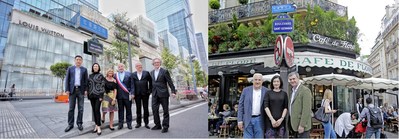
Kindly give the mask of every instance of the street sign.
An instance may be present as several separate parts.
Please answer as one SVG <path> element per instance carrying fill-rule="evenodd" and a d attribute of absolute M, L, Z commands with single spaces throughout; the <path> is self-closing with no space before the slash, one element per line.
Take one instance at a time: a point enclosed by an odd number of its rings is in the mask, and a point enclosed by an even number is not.
<path fill-rule="evenodd" d="M 284 58 L 286 63 L 288 67 L 292 67 L 294 64 L 294 47 L 292 39 L 288 36 L 284 39 L 284 49 L 285 47 Z"/>
<path fill-rule="evenodd" d="M 272 14 L 279 13 L 283 13 L 292 12 L 296 11 L 296 6 L 295 6 L 292 4 L 284 4 L 280 5 L 272 5 Z"/>
<path fill-rule="evenodd" d="M 276 40 L 276 43 L 274 49 L 274 60 L 276 65 L 279 66 L 281 65 L 283 57 L 283 36 L 281 35 L 279 35 Z"/>
<path fill-rule="evenodd" d="M 293 31 L 294 27 L 294 20 L 292 19 L 275 19 L 273 22 L 272 26 L 273 30 L 272 29 L 272 34 L 287 33 L 289 33 Z"/>
<path fill-rule="evenodd" d="M 290 19 L 291 17 L 287 14 L 280 14 L 276 17 L 279 19 Z"/>

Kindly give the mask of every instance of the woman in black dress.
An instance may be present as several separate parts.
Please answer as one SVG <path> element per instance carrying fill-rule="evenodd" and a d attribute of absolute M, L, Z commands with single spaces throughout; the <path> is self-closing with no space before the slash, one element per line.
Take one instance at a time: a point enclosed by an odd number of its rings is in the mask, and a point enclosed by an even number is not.
<path fill-rule="evenodd" d="M 105 80 L 104 76 L 100 73 L 100 67 L 98 63 L 94 63 L 92 66 L 92 74 L 89 75 L 89 92 L 88 97 L 91 103 L 92 108 L 94 115 L 94 120 L 96 125 L 94 131 L 93 129 L 93 133 L 96 133 L 96 131 L 98 135 L 101 135 L 101 127 L 100 129 L 101 123 L 101 115 L 100 111 L 101 101 L 102 101 L 105 90 Z"/>
<path fill-rule="evenodd" d="M 285 116 L 287 115 L 288 107 L 288 97 L 287 93 L 281 90 L 283 85 L 283 84 L 282 80 L 280 76 L 274 76 L 271 81 L 272 82 L 271 89 L 266 94 L 264 100 L 265 106 L 265 110 L 269 120 L 265 120 L 266 124 L 266 130 L 265 137 L 268 138 L 284 138 L 286 137 L 285 132 L 286 129 L 285 124 Z"/>

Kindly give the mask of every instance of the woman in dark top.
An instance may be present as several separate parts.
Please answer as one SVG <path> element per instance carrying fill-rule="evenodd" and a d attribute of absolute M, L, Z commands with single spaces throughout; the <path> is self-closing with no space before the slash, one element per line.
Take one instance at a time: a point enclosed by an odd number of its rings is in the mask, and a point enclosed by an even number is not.
<path fill-rule="evenodd" d="M 285 120 L 284 120 L 287 113 L 288 107 L 288 97 L 287 93 L 281 90 L 283 85 L 282 80 L 280 76 L 274 76 L 271 81 L 272 81 L 271 90 L 269 90 L 266 94 L 264 100 L 265 98 L 264 104 L 265 102 L 265 110 L 269 120 L 265 120 L 266 124 L 266 130 L 265 137 L 268 138 L 276 138 L 280 137 L 281 138 L 286 137 L 285 134 L 286 127 L 285 126 Z"/>
<path fill-rule="evenodd" d="M 106 81 L 105 88 L 106 92 L 104 96 L 104 100 L 102 103 L 103 119 L 105 119 L 105 116 L 108 111 L 110 114 L 109 118 L 110 120 L 110 127 L 109 125 L 110 130 L 114 130 L 113 126 L 114 112 L 115 112 L 119 109 L 117 109 L 116 100 L 116 93 L 117 95 L 116 86 L 117 88 L 116 80 L 113 78 L 114 72 L 112 69 L 109 69 L 106 74 Z M 104 120 L 101 121 L 104 122 Z"/>
<path fill-rule="evenodd" d="M 96 131 L 98 135 L 101 135 L 101 127 L 100 129 L 101 123 L 101 116 L 100 109 L 101 103 L 105 90 L 105 80 L 104 76 L 100 73 L 100 67 L 98 63 L 94 63 L 92 66 L 92 74 L 89 75 L 89 92 L 88 97 L 90 100 L 92 108 L 94 115 L 94 120 L 96 125 L 94 131 L 93 129 L 93 133 L 96 133 Z"/>

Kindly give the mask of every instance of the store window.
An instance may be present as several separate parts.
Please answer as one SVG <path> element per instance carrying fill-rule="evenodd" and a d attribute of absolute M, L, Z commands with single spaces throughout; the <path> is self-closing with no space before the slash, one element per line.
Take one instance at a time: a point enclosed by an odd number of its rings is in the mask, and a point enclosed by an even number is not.
<path fill-rule="evenodd" d="M 338 107 L 333 109 L 338 109 L 338 114 L 340 114 L 344 112 L 350 112 L 354 111 L 354 106 L 356 102 L 355 103 L 354 93 L 353 89 L 350 89 L 343 86 L 336 86 L 336 91 L 333 92 L 337 94 L 334 102 L 338 103 L 333 105 Z"/>

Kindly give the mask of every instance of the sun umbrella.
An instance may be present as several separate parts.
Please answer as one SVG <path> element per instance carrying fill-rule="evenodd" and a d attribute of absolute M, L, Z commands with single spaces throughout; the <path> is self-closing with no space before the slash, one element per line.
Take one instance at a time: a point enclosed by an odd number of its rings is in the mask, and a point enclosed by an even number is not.
<path fill-rule="evenodd" d="M 399 84 L 399 82 L 394 80 L 385 79 L 381 78 L 376 78 L 372 77 L 370 78 L 360 79 L 362 80 L 362 84 L 357 85 L 347 86 L 350 88 L 361 89 L 372 90 L 372 95 L 374 99 L 374 90 L 377 89 L 391 89 L 398 88 Z M 374 102 L 375 104 L 375 101 Z"/>
<path fill-rule="evenodd" d="M 327 74 L 314 76 L 310 77 L 304 78 L 303 79 L 306 84 L 319 85 L 332 85 L 330 86 L 339 85 L 348 86 L 352 86 L 356 85 L 361 84 L 361 79 L 353 76 L 338 74 L 330 73 L 332 74 Z M 333 87 L 332 88 L 332 92 L 334 92 Z M 333 101 L 332 103 L 332 110 L 333 108 Z"/>

